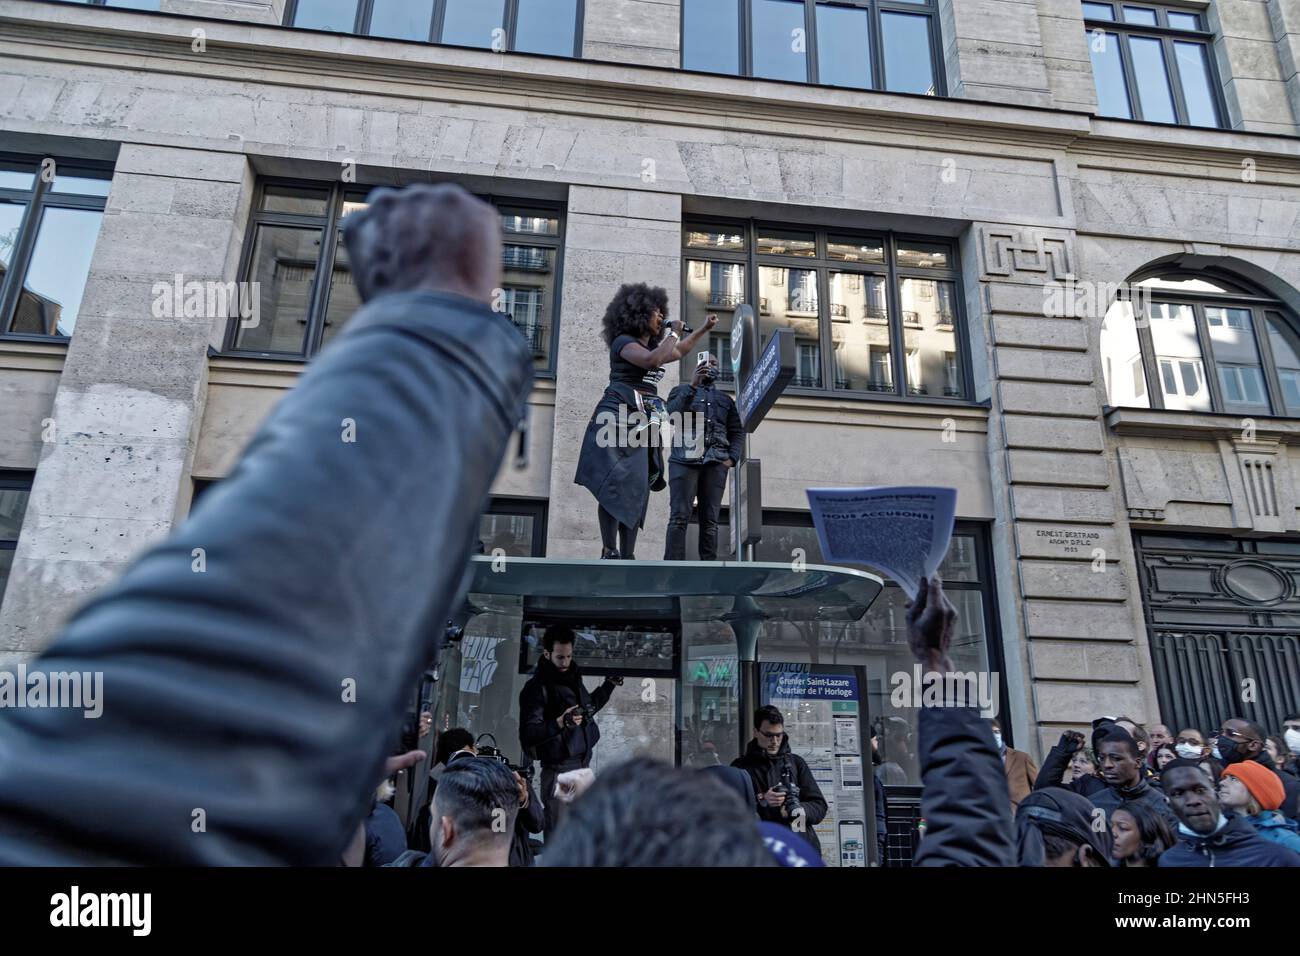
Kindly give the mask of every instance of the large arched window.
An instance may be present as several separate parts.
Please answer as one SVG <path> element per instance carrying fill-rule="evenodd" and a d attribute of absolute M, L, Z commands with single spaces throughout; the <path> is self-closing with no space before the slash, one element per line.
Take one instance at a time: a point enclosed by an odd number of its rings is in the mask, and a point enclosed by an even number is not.
<path fill-rule="evenodd" d="M 1101 330 L 1101 348 L 1107 392 L 1111 406 L 1210 412 L 1248 416 L 1300 417 L 1300 328 L 1282 304 L 1239 281 L 1209 272 L 1165 272 L 1133 283 L 1130 300 L 1115 301 L 1107 313 Z"/>

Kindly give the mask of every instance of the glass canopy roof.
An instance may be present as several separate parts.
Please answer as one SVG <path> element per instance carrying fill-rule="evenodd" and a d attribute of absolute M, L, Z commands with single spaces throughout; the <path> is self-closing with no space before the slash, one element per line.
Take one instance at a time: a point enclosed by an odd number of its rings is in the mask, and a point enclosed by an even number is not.
<path fill-rule="evenodd" d="M 577 617 L 648 619 L 679 618 L 684 622 L 763 620 L 795 622 L 851 622 L 861 620 L 882 589 L 883 581 L 875 575 L 847 568 L 807 564 L 797 571 L 790 563 L 582 560 L 477 556 L 472 561 L 468 598 L 471 614 L 516 612 L 523 597 L 531 609 Z"/>

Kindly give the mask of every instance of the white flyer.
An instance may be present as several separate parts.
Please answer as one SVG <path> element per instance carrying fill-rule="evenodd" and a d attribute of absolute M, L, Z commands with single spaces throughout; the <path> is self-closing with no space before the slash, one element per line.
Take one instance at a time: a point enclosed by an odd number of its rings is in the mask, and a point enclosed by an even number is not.
<path fill-rule="evenodd" d="M 921 578 L 928 578 L 936 572 L 949 547 L 955 517 L 956 489 L 941 487 L 871 487 L 806 489 L 824 560 L 836 564 L 863 564 L 879 570 L 897 582 L 912 600 L 918 594 Z"/>

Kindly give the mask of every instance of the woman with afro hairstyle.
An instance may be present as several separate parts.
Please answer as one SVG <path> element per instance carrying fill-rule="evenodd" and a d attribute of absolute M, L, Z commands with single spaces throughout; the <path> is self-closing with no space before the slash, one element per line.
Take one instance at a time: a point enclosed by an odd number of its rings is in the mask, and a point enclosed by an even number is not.
<path fill-rule="evenodd" d="M 575 481 L 590 490 L 597 500 L 603 558 L 633 559 L 637 533 L 644 525 L 650 490 L 661 490 L 665 485 L 663 457 L 656 436 L 647 432 L 647 421 L 663 419 L 664 406 L 655 389 L 667 364 L 680 360 L 717 324 L 717 316 L 709 315 L 703 327 L 682 338 L 682 322 L 668 319 L 667 291 L 639 283 L 622 285 L 609 304 L 603 319 L 603 337 L 609 348 L 610 374 L 608 387 L 598 403 L 584 435 Z"/>

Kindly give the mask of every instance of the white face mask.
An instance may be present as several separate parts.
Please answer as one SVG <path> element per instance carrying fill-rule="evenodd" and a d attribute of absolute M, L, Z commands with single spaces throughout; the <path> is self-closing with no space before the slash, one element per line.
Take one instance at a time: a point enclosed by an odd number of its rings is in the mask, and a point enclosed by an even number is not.
<path fill-rule="evenodd" d="M 1286 743 L 1291 753 L 1296 755 L 1300 755 L 1300 729 L 1289 728 L 1285 730 L 1284 737 Z"/>
<path fill-rule="evenodd" d="M 1001 750 L 1003 746 L 1003 739 L 1002 735 L 998 732 L 994 731 L 993 736 L 995 743 L 996 747 Z"/>
<path fill-rule="evenodd" d="M 1202 755 L 1202 749 L 1193 744 L 1180 743 L 1176 745 L 1175 750 L 1180 757 L 1187 759 L 1196 759 Z"/>

